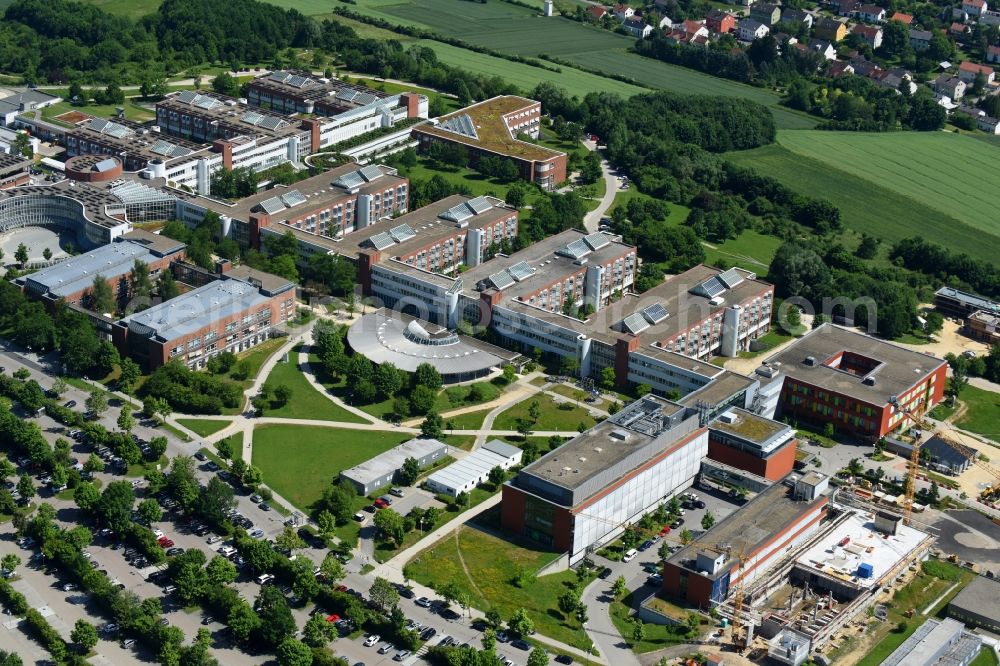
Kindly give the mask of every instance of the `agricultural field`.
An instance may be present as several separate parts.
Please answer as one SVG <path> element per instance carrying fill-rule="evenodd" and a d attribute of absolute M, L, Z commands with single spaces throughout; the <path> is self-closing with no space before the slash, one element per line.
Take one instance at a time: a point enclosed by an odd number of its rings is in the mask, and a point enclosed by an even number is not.
<path fill-rule="evenodd" d="M 778 143 L 796 155 L 818 160 L 828 166 L 880 184 L 884 188 L 954 217 L 986 234 L 1000 235 L 1000 225 L 996 218 L 993 194 L 1000 186 L 1000 173 L 996 171 L 997 155 L 995 148 L 984 142 L 963 136 L 944 132 L 871 134 L 867 133 L 810 131 L 779 133 Z"/>
<path fill-rule="evenodd" d="M 832 165 L 817 158 L 793 152 L 783 144 L 787 141 L 796 141 L 799 134 L 814 136 L 814 132 L 781 132 L 779 136 L 779 143 L 748 151 L 728 153 L 725 157 L 735 163 L 754 168 L 761 173 L 775 178 L 800 193 L 827 199 L 840 208 L 845 226 L 857 232 L 868 232 L 890 243 L 918 233 L 930 240 L 983 259 L 993 259 L 990 243 L 983 243 L 983 232 L 914 197 L 889 188 L 882 171 L 872 170 L 857 161 L 850 162 L 856 170 L 872 171 L 871 175 L 860 175 Z M 887 138 L 902 138 L 921 142 L 926 135 L 905 134 L 865 137 L 876 141 Z M 824 133 L 824 135 L 839 141 L 852 141 L 853 133 Z M 938 175 L 938 181 L 950 172 L 942 170 Z M 950 195 L 947 200 L 958 205 L 959 201 Z M 985 143 L 981 143 L 988 150 L 996 150 Z M 959 182 L 958 176 L 945 178 Z"/>

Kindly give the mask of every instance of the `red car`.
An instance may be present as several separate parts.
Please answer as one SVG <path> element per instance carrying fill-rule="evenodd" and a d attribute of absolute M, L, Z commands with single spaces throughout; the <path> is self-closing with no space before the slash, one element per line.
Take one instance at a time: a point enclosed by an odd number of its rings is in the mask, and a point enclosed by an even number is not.
<path fill-rule="evenodd" d="M 659 533 L 661 536 L 665 536 L 671 532 L 671 526 L 667 525 L 663 527 Z"/>
<path fill-rule="evenodd" d="M 374 500 L 374 505 L 380 509 L 384 508 L 388 506 L 387 502 L 380 498 L 376 498 L 378 499 Z"/>
<path fill-rule="evenodd" d="M 334 623 L 340 620 L 340 616 L 336 614 L 331 614 L 326 617 L 326 622 L 330 623 Z"/>
<path fill-rule="evenodd" d="M 174 542 L 168 538 L 163 537 L 157 542 L 161 547 L 165 549 L 170 548 L 174 546 Z"/>

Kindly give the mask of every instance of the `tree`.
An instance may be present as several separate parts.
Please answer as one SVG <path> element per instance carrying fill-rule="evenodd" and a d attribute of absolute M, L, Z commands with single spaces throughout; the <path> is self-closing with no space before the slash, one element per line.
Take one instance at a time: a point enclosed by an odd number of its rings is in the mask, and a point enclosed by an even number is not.
<path fill-rule="evenodd" d="M 633 646 L 637 645 L 643 641 L 645 637 L 644 623 L 639 620 L 635 620 L 633 628 L 632 635 Z"/>
<path fill-rule="evenodd" d="M 209 562 L 206 568 L 206 574 L 210 583 L 214 585 L 225 585 L 236 580 L 238 573 L 236 566 L 229 560 L 221 555 L 215 555 Z"/>
<path fill-rule="evenodd" d="M 580 604 L 580 600 L 576 593 L 572 590 L 567 590 L 557 598 L 557 603 L 559 608 L 564 614 L 572 614 Z"/>
<path fill-rule="evenodd" d="M 18 131 L 16 134 L 12 147 L 12 152 L 28 158 L 32 158 L 34 154 L 30 139 L 26 132 Z"/>
<path fill-rule="evenodd" d="M 300 557 L 290 561 L 290 570 L 292 581 L 292 592 L 299 600 L 308 601 L 316 597 L 320 591 L 320 586 L 314 574 L 314 563 L 309 559 L 304 557 Z"/>
<path fill-rule="evenodd" d="M 106 392 L 98 391 L 92 392 L 85 401 L 85 406 L 87 410 L 99 416 L 103 414 L 108 408 L 108 400 Z"/>
<path fill-rule="evenodd" d="M 942 314 L 936 311 L 929 311 L 924 315 L 925 321 L 924 330 L 928 335 L 932 335 L 938 332 L 943 328 L 944 318 Z"/>
<path fill-rule="evenodd" d="M 286 636 L 293 636 L 296 632 L 296 624 L 285 598 L 279 588 L 273 585 L 265 585 L 261 589 L 255 604 L 260 622 L 260 626 L 257 632 L 265 644 L 273 647 L 279 645 Z"/>
<path fill-rule="evenodd" d="M 442 381 L 440 373 L 430 363 L 421 363 L 414 372 L 412 381 L 414 387 L 423 386 L 435 391 L 441 389 Z"/>
<path fill-rule="evenodd" d="M 215 527 L 222 527 L 228 516 L 229 511 L 236 506 L 235 494 L 232 487 L 214 475 L 208 482 L 204 488 L 199 489 L 194 505 L 203 518 Z"/>
<path fill-rule="evenodd" d="M 260 484 L 263 480 L 263 474 L 259 467 L 250 464 L 243 475 L 243 482 L 249 486 L 255 486 Z"/>
<path fill-rule="evenodd" d="M 127 403 L 121 407 L 120 413 L 117 419 L 117 426 L 122 431 L 130 434 L 135 425 L 135 420 L 132 414 L 130 405 Z"/>
<path fill-rule="evenodd" d="M 115 300 L 113 292 L 103 275 L 97 274 L 93 279 L 92 286 L 89 295 L 90 310 L 100 313 L 115 313 Z"/>
<path fill-rule="evenodd" d="M 701 522 L 703 529 L 707 530 L 711 528 L 715 523 L 716 519 L 714 515 L 711 511 L 707 511 L 703 516 Z"/>
<path fill-rule="evenodd" d="M 86 511 L 94 509 L 100 500 L 101 494 L 96 484 L 89 482 L 82 482 L 74 490 L 74 500 L 78 507 Z"/>
<path fill-rule="evenodd" d="M 496 645 L 496 630 L 490 626 L 482 634 L 481 640 L 484 652 L 489 653 L 493 653 Z"/>
<path fill-rule="evenodd" d="M 682 545 L 688 545 L 693 539 L 693 534 L 689 529 L 685 528 L 686 529 L 682 530 L 679 536 Z"/>
<path fill-rule="evenodd" d="M 174 298 L 179 295 L 179 291 L 171 271 L 167 270 L 161 271 L 157 286 L 157 290 L 162 300 L 169 300 Z"/>
<path fill-rule="evenodd" d="M 443 419 L 437 412 L 431 411 L 426 416 L 424 420 L 421 424 L 421 437 L 427 438 L 440 439 L 443 434 Z"/>
<path fill-rule="evenodd" d="M 275 545 L 279 551 L 291 553 L 293 550 L 305 548 L 307 545 L 292 527 L 286 526 L 280 534 L 275 539 Z"/>
<path fill-rule="evenodd" d="M 506 197 L 506 202 L 510 205 L 517 209 L 521 208 L 527 203 L 528 187 L 519 182 L 514 182 L 508 189 Z"/>
<path fill-rule="evenodd" d="M 91 650 L 98 642 L 98 634 L 96 629 L 92 624 L 81 618 L 76 621 L 70 635 L 71 640 L 79 646 L 81 653 L 85 654 Z"/>
<path fill-rule="evenodd" d="M 279 384 L 274 390 L 274 397 L 279 406 L 283 406 L 287 404 L 293 395 L 293 392 L 291 388 L 284 384 Z"/>
<path fill-rule="evenodd" d="M 318 614 L 311 617 L 304 626 L 303 633 L 303 642 L 311 647 L 315 648 L 324 646 L 336 637 L 337 633 L 336 629 L 332 623 L 327 621 L 323 614 Z"/>
<path fill-rule="evenodd" d="M 227 72 L 222 72 L 213 79 L 211 84 L 214 91 L 220 94 L 227 95 L 234 98 L 238 93 L 238 81 Z"/>
<path fill-rule="evenodd" d="M 126 393 L 131 393 L 131 390 L 136 381 L 140 378 L 142 373 L 139 365 L 130 358 L 126 357 L 121 359 L 119 364 L 120 370 L 119 383 L 122 389 Z"/>
<path fill-rule="evenodd" d="M 400 483 L 407 486 L 412 486 L 416 481 L 420 473 L 420 464 L 414 457 L 407 457 L 404 461 L 397 476 Z"/>
<path fill-rule="evenodd" d="M 377 576 L 370 588 L 369 593 L 370 598 L 379 608 L 384 613 L 394 608 L 398 605 L 400 599 L 400 595 L 394 586 L 387 580 Z"/>
<path fill-rule="evenodd" d="M 409 401 L 410 411 L 414 414 L 427 414 L 432 411 L 437 395 L 436 390 L 423 385 L 418 385 L 410 392 Z M 373 384 L 371 389 L 375 390 Z"/>
<path fill-rule="evenodd" d="M 508 629 L 516 635 L 521 637 L 525 637 L 534 633 L 534 625 L 524 608 L 517 608 L 508 621 Z"/>
<path fill-rule="evenodd" d="M 167 447 L 167 439 L 163 436 L 158 436 L 150 439 L 149 442 L 149 456 L 151 460 L 158 460 L 165 454 Z"/>
<path fill-rule="evenodd" d="M 28 261 L 29 257 L 27 248 L 24 243 L 20 243 L 16 249 L 15 254 L 15 259 L 18 263 L 22 269 Z"/>
<path fill-rule="evenodd" d="M 387 539 L 394 541 L 397 545 L 402 543 L 404 536 L 404 522 L 402 516 L 397 512 L 390 508 L 386 508 L 377 512 L 374 518 L 373 522 L 383 536 Z"/>
<path fill-rule="evenodd" d="M 241 599 L 231 607 L 227 620 L 227 624 L 232 632 L 234 638 L 239 642 L 244 643 L 248 641 L 251 635 L 259 629 L 262 623 L 261 619 L 253 610 L 250 605 Z M 269 588 L 273 590 L 273 586 L 266 586 L 261 590 Z"/>
<path fill-rule="evenodd" d="M 334 553 L 328 553 L 324 559 L 320 566 L 321 573 L 326 582 L 331 583 L 341 580 L 346 576 L 346 572 L 341 563 Z"/>
<path fill-rule="evenodd" d="M 489 471 L 488 478 L 490 484 L 497 488 L 501 486 L 506 479 L 506 471 L 500 466 L 495 466 Z"/>
<path fill-rule="evenodd" d="M 189 509 L 193 506 L 199 495 L 199 485 L 195 475 L 195 468 L 193 459 L 188 456 L 177 456 L 172 459 L 169 473 L 166 478 L 168 490 L 176 501 L 185 509 Z"/>
<path fill-rule="evenodd" d="M 547 666 L 549 662 L 549 656 L 545 649 L 540 647 L 534 647 L 530 653 L 527 662 L 527 666 Z"/>
<path fill-rule="evenodd" d="M 499 611 L 495 608 L 490 608 L 485 614 L 485 619 L 488 625 L 495 630 L 502 628 L 503 622 L 502 617 Z"/>
<path fill-rule="evenodd" d="M 7 572 L 7 576 L 13 576 L 18 566 L 22 565 L 21 559 L 17 554 L 9 553 L 0 558 L 0 568 Z"/>
<path fill-rule="evenodd" d="M 50 260 L 52 256 L 52 252 L 50 248 L 47 247 L 43 249 L 43 257 L 46 261 Z"/>
<path fill-rule="evenodd" d="M 390 362 L 386 362 L 379 365 L 374 374 L 373 382 L 379 394 L 385 398 L 391 397 L 404 386 L 405 380 L 405 375 Z"/>
<path fill-rule="evenodd" d="M 109 528 L 120 534 L 124 533 L 131 523 L 132 510 L 135 499 L 133 485 L 128 481 L 113 481 L 105 488 L 95 508 L 98 515 Z"/>
<path fill-rule="evenodd" d="M 146 499 L 139 503 L 137 510 L 140 517 L 147 525 L 160 521 L 162 517 L 162 510 L 158 502 L 154 499 Z"/>
<path fill-rule="evenodd" d="M 622 598 L 627 592 L 627 582 L 623 576 L 618 576 L 614 582 L 612 589 L 612 593 L 615 598 L 618 599 Z"/>

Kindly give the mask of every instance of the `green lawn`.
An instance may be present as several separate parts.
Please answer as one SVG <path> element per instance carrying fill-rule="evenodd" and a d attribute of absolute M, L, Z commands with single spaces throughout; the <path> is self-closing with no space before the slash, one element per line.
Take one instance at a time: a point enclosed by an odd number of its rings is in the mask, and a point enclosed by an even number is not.
<path fill-rule="evenodd" d="M 567 618 L 558 609 L 557 599 L 576 579 L 575 572 L 569 571 L 539 577 L 522 588 L 512 583 L 521 572 L 534 572 L 557 557 L 557 553 L 526 548 L 471 527 L 463 526 L 414 558 L 405 567 L 406 575 L 413 580 L 438 589 L 451 582 L 469 595 L 472 606 L 482 610 L 496 608 L 505 618 L 521 607 L 527 611 L 539 633 L 584 649 L 587 639 L 575 618 Z"/>
<path fill-rule="evenodd" d="M 203 437 L 209 436 L 221 430 L 230 425 L 230 421 L 222 420 L 192 419 L 177 419 L 178 423 L 188 429 Z"/>
<path fill-rule="evenodd" d="M 994 649 L 988 645 L 984 644 L 979 654 L 970 662 L 969 666 L 998 666 L 1000 662 Z"/>
<path fill-rule="evenodd" d="M 473 430 L 481 428 L 484 422 L 486 417 L 491 410 L 486 409 L 484 410 L 473 411 L 451 416 L 443 416 L 444 419 L 447 424 L 452 424 L 456 430 Z"/>
<path fill-rule="evenodd" d="M 500 396 L 504 392 L 502 388 L 490 382 L 478 382 L 471 385 L 452 386 L 444 389 L 438 396 L 433 409 L 439 413 L 452 409 L 488 402 Z M 476 386 L 479 393 L 479 399 L 470 399 L 469 395 L 472 386 Z"/>
<path fill-rule="evenodd" d="M 77 111 L 101 118 L 111 118 L 117 115 L 117 105 L 103 105 L 91 104 L 79 106 L 63 101 L 45 108 L 41 111 L 44 119 L 52 119 L 57 116 L 70 111 Z M 126 99 L 124 105 L 126 118 L 139 122 L 144 122 L 155 118 L 155 113 L 146 108 L 139 106 L 131 99 Z"/>
<path fill-rule="evenodd" d="M 533 429 L 544 431 L 575 431 L 581 422 L 589 428 L 597 422 L 590 416 L 589 410 L 571 404 L 571 409 L 562 409 L 558 406 L 553 398 L 544 394 L 537 394 L 509 408 L 498 415 L 494 422 L 494 430 L 517 430 L 517 419 L 530 419 L 529 411 L 531 403 L 537 401 L 540 409 L 540 415 Z"/>
<path fill-rule="evenodd" d="M 968 410 L 955 425 L 960 428 L 1000 441 L 1000 394 L 969 385 L 963 389 L 960 400 L 968 405 Z"/>
<path fill-rule="evenodd" d="M 917 234 L 956 250 L 992 260 L 993 255 L 988 244 L 983 243 L 983 233 L 970 225 L 959 222 L 958 206 L 952 211 L 941 211 L 914 196 L 892 189 L 886 180 L 887 173 L 868 175 L 851 172 L 858 162 L 846 162 L 850 167 L 843 169 L 798 150 L 794 152 L 783 144 L 791 142 L 798 145 L 797 134 L 812 136 L 817 133 L 779 133 L 779 143 L 748 151 L 728 153 L 725 157 L 737 164 L 753 167 L 762 174 L 773 177 L 799 193 L 825 198 L 839 207 L 845 226 L 857 232 L 868 232 L 890 243 Z M 954 171 L 940 171 L 937 180 L 948 181 L 959 177 Z M 913 139 L 920 145 L 925 134 L 900 133 L 900 138 Z M 909 224 L 899 224 L 899 220 L 909 220 Z M 841 133 L 826 133 L 841 138 Z M 983 143 L 987 150 L 994 149 Z"/>
<path fill-rule="evenodd" d="M 742 232 L 737 238 L 727 240 L 720 244 L 705 248 L 706 259 L 705 263 L 712 265 L 722 262 L 732 265 L 736 265 L 764 276 L 777 249 L 782 243 L 781 239 L 774 236 L 765 235 L 751 229 Z"/>
<path fill-rule="evenodd" d="M 315 419 L 353 423 L 365 423 L 366 421 L 336 404 L 316 390 L 308 381 L 296 361 L 278 362 L 268 376 L 265 384 L 272 389 L 283 384 L 292 390 L 292 397 L 285 405 L 265 410 L 264 416 L 298 419 Z M 298 348 L 291 353 L 291 358 L 297 358 Z"/>
<path fill-rule="evenodd" d="M 473 196 L 491 195 L 505 200 L 508 189 L 512 183 L 504 183 L 498 180 L 489 178 L 469 168 L 455 167 L 444 165 L 438 165 L 424 157 L 420 157 L 417 164 L 412 168 L 400 167 L 400 173 L 412 180 L 428 180 L 435 176 L 440 176 L 450 183 L 466 188 L 470 191 Z M 537 197 L 529 195 L 529 200 Z"/>
<path fill-rule="evenodd" d="M 388 432 L 367 431 L 309 426 L 275 425 L 260 425 L 254 428 L 252 463 L 262 470 L 265 484 L 272 488 L 299 508 L 305 510 L 320 497 L 324 489 L 334 481 L 342 470 L 352 467 L 409 439 L 410 435 Z"/>
<path fill-rule="evenodd" d="M 263 365 L 272 354 L 287 341 L 283 338 L 273 338 L 262 343 L 250 350 L 239 355 L 240 361 L 245 362 L 248 367 L 249 373 L 247 379 L 240 382 L 249 387 L 254 382 Z M 231 375 L 236 366 L 235 364 L 227 375 L 226 379 L 232 379 Z"/>
<path fill-rule="evenodd" d="M 612 603 L 609 610 L 612 621 L 620 633 L 630 645 L 633 651 L 640 654 L 662 649 L 683 642 L 687 634 L 683 627 L 644 623 L 644 639 L 637 644 L 631 640 L 634 624 L 631 618 L 631 606 L 633 602 L 633 597 L 630 593 L 621 601 L 616 601 Z M 639 592 L 649 593 L 646 588 L 640 588 Z"/>
<path fill-rule="evenodd" d="M 399 553 L 415 544 L 432 530 L 426 526 L 424 530 L 416 529 L 405 534 L 403 543 L 394 548 L 389 542 L 381 542 L 376 545 L 374 556 L 376 561 L 382 563 L 387 561 Z M 491 491 L 477 486 L 468 495 L 468 503 L 463 506 L 447 505 L 442 512 L 442 518 L 435 525 L 434 530 L 445 524 L 466 511 L 482 503 L 494 495 L 496 491 Z M 449 462 L 455 462 L 451 458 Z"/>

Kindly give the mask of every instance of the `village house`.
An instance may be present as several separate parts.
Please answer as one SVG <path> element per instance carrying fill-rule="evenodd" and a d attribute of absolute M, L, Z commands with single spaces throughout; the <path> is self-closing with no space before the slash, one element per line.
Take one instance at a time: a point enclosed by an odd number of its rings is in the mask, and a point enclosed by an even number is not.
<path fill-rule="evenodd" d="M 910 35 L 910 43 L 912 48 L 916 51 L 923 51 L 929 48 L 931 39 L 933 36 L 933 32 L 926 30 L 911 30 Z"/>
<path fill-rule="evenodd" d="M 873 4 L 865 4 L 858 8 L 855 14 L 858 19 L 871 23 L 881 23 L 885 21 L 886 17 L 886 13 L 885 9 Z"/>
<path fill-rule="evenodd" d="M 985 77 L 987 85 L 991 85 L 994 81 L 995 75 L 993 68 L 968 61 L 964 61 L 959 66 L 958 74 L 959 78 L 967 84 L 973 84 L 978 74 L 982 74 Z"/>
<path fill-rule="evenodd" d="M 811 30 L 814 19 L 813 15 L 808 12 L 801 10 L 787 8 L 782 10 L 781 15 L 780 22 L 795 25 L 804 25 Z"/>
<path fill-rule="evenodd" d="M 844 61 L 834 61 L 829 68 L 828 73 L 831 78 L 837 78 L 846 74 L 854 74 L 855 70 L 851 63 Z"/>
<path fill-rule="evenodd" d="M 627 31 L 630 35 L 639 39 L 643 39 L 649 36 L 653 32 L 653 27 L 648 24 L 640 17 L 633 16 L 626 19 L 622 24 L 622 28 Z"/>
<path fill-rule="evenodd" d="M 733 14 L 720 10 L 716 9 L 709 12 L 706 18 L 705 25 L 710 31 L 719 34 L 727 34 L 733 31 L 736 26 L 736 18 Z"/>
<path fill-rule="evenodd" d="M 837 53 L 833 44 L 826 40 L 813 38 L 809 42 L 808 46 L 810 50 L 820 53 L 826 60 L 832 61 L 836 59 Z"/>
<path fill-rule="evenodd" d="M 845 38 L 847 33 L 847 29 L 845 23 L 826 17 L 821 17 L 814 22 L 813 33 L 815 37 L 829 41 L 835 44 Z"/>
<path fill-rule="evenodd" d="M 609 12 L 605 7 L 598 5 L 589 5 L 586 11 L 597 20 L 600 20 L 607 16 Z"/>
<path fill-rule="evenodd" d="M 883 32 L 880 27 L 857 24 L 852 28 L 852 33 L 858 35 L 874 50 L 878 49 L 882 45 Z"/>
<path fill-rule="evenodd" d="M 759 3 L 751 6 L 750 18 L 770 28 L 777 24 L 781 19 L 781 8 L 777 5 L 766 3 Z"/>
<path fill-rule="evenodd" d="M 635 10 L 630 6 L 622 4 L 616 4 L 612 11 L 614 15 L 619 21 L 623 21 L 635 15 Z"/>
<path fill-rule="evenodd" d="M 896 21 L 905 25 L 912 25 L 914 18 L 912 15 L 900 12 L 896 12 L 888 19 L 891 21 Z"/>
<path fill-rule="evenodd" d="M 983 131 L 992 134 L 1000 134 L 1000 120 L 986 115 L 977 118 L 977 127 Z"/>
<path fill-rule="evenodd" d="M 963 98 L 967 87 L 966 83 L 957 77 L 944 73 L 936 78 L 933 82 L 933 89 L 937 92 L 950 98 L 952 101 L 957 102 Z"/>
<path fill-rule="evenodd" d="M 738 37 L 741 41 L 750 42 L 767 35 L 769 31 L 769 27 L 754 19 L 748 18 L 738 21 Z"/>
<path fill-rule="evenodd" d="M 978 17 L 989 9 L 986 0 L 962 0 L 961 9 L 971 17 Z"/>

